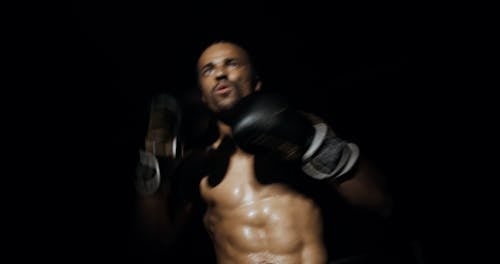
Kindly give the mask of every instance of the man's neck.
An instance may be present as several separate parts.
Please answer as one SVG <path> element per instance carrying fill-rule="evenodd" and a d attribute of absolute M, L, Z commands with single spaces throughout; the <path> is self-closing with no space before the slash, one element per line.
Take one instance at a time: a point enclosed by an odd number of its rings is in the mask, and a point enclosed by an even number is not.
<path fill-rule="evenodd" d="M 212 144 L 212 148 L 217 149 L 224 138 L 231 135 L 231 127 L 226 124 L 220 121 L 217 121 L 217 124 L 219 132 L 219 138 Z"/>

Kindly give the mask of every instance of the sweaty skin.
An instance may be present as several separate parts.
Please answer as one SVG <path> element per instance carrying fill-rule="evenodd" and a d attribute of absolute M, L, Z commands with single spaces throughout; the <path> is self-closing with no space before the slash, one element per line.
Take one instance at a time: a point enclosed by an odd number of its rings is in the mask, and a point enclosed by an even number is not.
<path fill-rule="evenodd" d="M 275 184 L 263 185 L 256 181 L 253 156 L 238 150 L 232 155 L 227 172 L 222 182 L 212 188 L 207 181 L 208 177 L 204 177 L 200 183 L 200 188 L 202 196 L 207 203 L 208 209 L 204 218 L 204 222 L 214 242 L 218 263 L 223 264 L 258 264 L 270 263 L 277 264 L 315 264 L 326 263 L 326 253 L 322 239 L 322 223 L 319 208 L 308 198 L 294 191 L 282 184 Z"/>
<path fill-rule="evenodd" d="M 204 222 L 214 242 L 218 264 L 322 264 L 326 263 L 327 256 L 322 237 L 322 223 L 320 210 L 312 200 L 281 183 L 261 184 L 257 181 L 254 168 L 255 157 L 238 149 L 231 157 L 225 176 L 218 185 L 211 187 L 208 182 L 208 177 L 201 178 L 200 187 L 201 194 L 207 205 Z M 229 43 L 216 43 L 207 48 L 198 59 L 198 75 L 203 101 L 211 111 L 216 113 L 231 108 L 239 99 L 260 89 L 260 82 L 256 81 L 247 53 L 239 46 Z M 219 122 L 220 135 L 230 135 L 230 129 L 224 124 Z"/>

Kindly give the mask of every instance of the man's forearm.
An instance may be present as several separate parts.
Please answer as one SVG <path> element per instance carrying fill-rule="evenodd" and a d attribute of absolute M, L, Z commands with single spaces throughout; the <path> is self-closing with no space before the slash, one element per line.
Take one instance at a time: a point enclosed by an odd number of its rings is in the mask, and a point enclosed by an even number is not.
<path fill-rule="evenodd" d="M 331 181 L 337 190 L 346 201 L 355 206 L 366 208 L 375 211 L 385 217 L 388 217 L 391 213 L 393 204 L 392 203 L 392 199 L 387 190 L 384 176 L 380 172 L 371 162 L 362 157 L 361 157 L 355 167 L 349 173 L 351 174 L 342 181 Z"/>

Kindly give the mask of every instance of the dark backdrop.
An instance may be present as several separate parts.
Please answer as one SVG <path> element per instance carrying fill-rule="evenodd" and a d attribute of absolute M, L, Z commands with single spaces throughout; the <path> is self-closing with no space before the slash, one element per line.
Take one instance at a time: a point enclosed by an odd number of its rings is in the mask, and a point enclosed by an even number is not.
<path fill-rule="evenodd" d="M 203 46 L 212 40 L 231 39 L 241 42 L 255 55 L 266 89 L 282 92 L 303 109 L 316 113 L 328 120 L 342 136 L 356 141 L 386 174 L 397 205 L 396 237 L 404 249 L 432 264 L 451 241 L 463 241 L 463 234 L 451 227 L 449 213 L 459 211 L 462 216 L 471 215 L 463 206 L 461 192 L 454 184 L 470 172 L 463 161 L 476 141 L 463 131 L 475 130 L 482 117 L 471 110 L 481 92 L 469 87 L 461 89 L 471 71 L 462 68 L 470 56 L 455 39 L 461 39 L 459 27 L 463 23 L 454 18 L 446 8 L 403 4 L 360 5 L 354 4 L 303 4 L 277 8 L 260 3 L 181 5 L 142 2 L 112 1 L 101 2 L 73 1 L 68 11 L 56 9 L 43 13 L 50 23 L 29 22 L 39 33 L 31 40 L 38 45 L 27 53 L 30 58 L 30 87 L 35 91 L 28 101 L 42 105 L 44 110 L 29 117 L 50 153 L 39 159 L 56 180 L 48 185 L 55 190 L 41 193 L 50 196 L 47 207 L 33 206 L 43 238 L 57 234 L 58 250 L 42 250 L 51 257 L 61 256 L 61 252 L 75 252 L 63 257 L 116 260 L 131 260 L 137 256 L 137 241 L 132 233 L 134 192 L 131 179 L 146 128 L 148 100 L 153 93 L 169 92 L 183 99 L 194 110 L 197 105 L 190 100 L 196 98 L 195 61 Z M 35 246 L 45 249 L 43 241 Z"/>

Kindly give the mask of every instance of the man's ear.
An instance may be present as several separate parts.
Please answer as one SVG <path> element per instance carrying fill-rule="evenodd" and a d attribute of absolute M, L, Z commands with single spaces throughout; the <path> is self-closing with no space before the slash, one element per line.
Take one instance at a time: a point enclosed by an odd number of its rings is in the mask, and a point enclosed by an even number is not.
<path fill-rule="evenodd" d="M 257 81 L 256 85 L 255 86 L 254 91 L 260 91 L 262 86 L 262 82 L 261 81 Z"/>

